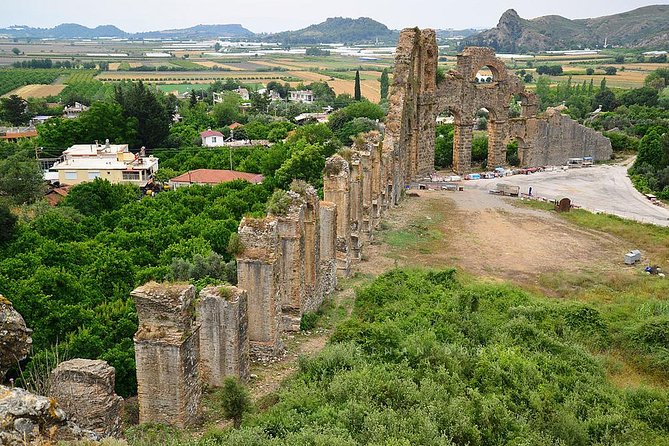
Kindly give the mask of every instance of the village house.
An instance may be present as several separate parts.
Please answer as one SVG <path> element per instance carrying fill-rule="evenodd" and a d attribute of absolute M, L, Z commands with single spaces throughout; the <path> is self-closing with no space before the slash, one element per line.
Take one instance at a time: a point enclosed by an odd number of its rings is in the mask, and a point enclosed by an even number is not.
<path fill-rule="evenodd" d="M 63 117 L 71 119 L 79 117 L 82 112 L 88 111 L 89 107 L 78 102 L 75 102 L 75 104 L 71 106 L 68 106 L 63 109 Z"/>
<path fill-rule="evenodd" d="M 37 130 L 33 127 L 0 127 L 0 140 L 10 142 L 18 142 L 18 140 L 28 138 L 34 138 L 38 136 Z"/>
<path fill-rule="evenodd" d="M 97 178 L 105 179 L 114 184 L 119 183 L 133 184 L 144 187 L 158 169 L 158 158 L 151 156 L 144 156 L 143 149 L 138 155 L 130 152 L 127 144 L 119 145 L 111 145 L 108 141 L 103 145 L 98 143 L 74 145 L 63 152 L 63 159 L 51 167 L 51 171 L 58 173 L 58 180 L 61 185 L 74 185 L 85 182 L 92 181 Z"/>
<path fill-rule="evenodd" d="M 300 90 L 296 91 L 289 91 L 289 101 L 293 102 L 310 103 L 314 103 L 314 96 L 312 90 Z"/>
<path fill-rule="evenodd" d="M 202 140 L 202 147 L 220 147 L 225 145 L 225 136 L 221 132 L 208 129 L 209 130 L 199 133 Z"/>
<path fill-rule="evenodd" d="M 170 187 L 174 189 L 195 184 L 206 185 L 215 185 L 236 180 L 244 180 L 254 184 L 260 184 L 264 179 L 263 175 L 229 170 L 201 169 L 197 169 L 171 179 L 169 182 Z"/>

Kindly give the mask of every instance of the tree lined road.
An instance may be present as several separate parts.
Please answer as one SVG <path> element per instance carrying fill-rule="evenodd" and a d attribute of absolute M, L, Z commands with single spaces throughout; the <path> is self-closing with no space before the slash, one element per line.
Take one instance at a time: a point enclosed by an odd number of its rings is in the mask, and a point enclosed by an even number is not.
<path fill-rule="evenodd" d="M 652 204 L 646 197 L 635 189 L 627 175 L 627 166 L 621 165 L 599 165 L 594 167 L 542 172 L 526 175 L 517 175 L 503 178 L 469 181 L 464 184 L 469 188 L 486 190 L 494 189 L 497 183 L 502 182 L 519 186 L 522 194 L 526 194 L 532 186 L 532 195 L 551 199 L 567 197 L 571 199 L 573 204 L 594 212 L 602 212 L 642 222 L 665 226 L 669 226 L 669 209 Z"/>

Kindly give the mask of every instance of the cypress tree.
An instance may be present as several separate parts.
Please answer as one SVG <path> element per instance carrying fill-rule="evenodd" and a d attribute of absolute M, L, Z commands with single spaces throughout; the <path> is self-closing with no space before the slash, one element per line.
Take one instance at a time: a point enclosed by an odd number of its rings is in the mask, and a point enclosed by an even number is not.
<path fill-rule="evenodd" d="M 355 82 L 354 91 L 354 99 L 359 102 L 362 98 L 361 94 L 360 77 L 359 70 L 356 70 Z"/>
<path fill-rule="evenodd" d="M 387 68 L 384 68 L 381 75 L 380 82 L 380 97 L 382 102 L 386 100 L 387 100 L 388 96 L 389 84 L 389 78 Z"/>

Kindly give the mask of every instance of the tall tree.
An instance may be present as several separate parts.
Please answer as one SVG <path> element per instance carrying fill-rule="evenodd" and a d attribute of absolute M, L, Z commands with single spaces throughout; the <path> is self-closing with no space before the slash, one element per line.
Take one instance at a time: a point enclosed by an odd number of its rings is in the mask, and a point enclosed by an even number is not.
<path fill-rule="evenodd" d="M 382 102 L 386 100 L 387 100 L 388 96 L 389 84 L 389 79 L 388 72 L 387 68 L 384 68 L 381 75 L 380 82 L 380 97 Z"/>
<path fill-rule="evenodd" d="M 159 147 L 166 139 L 169 133 L 169 129 L 171 122 L 171 113 L 167 108 L 166 100 L 158 96 L 158 92 L 148 88 L 141 82 L 135 83 L 128 83 L 119 85 L 115 89 L 115 99 L 122 106 L 124 114 L 127 118 L 136 118 L 137 124 L 139 145 L 149 148 Z"/>
<path fill-rule="evenodd" d="M 44 181 L 43 174 L 37 161 L 29 157 L 24 153 L 20 153 L 11 156 L 0 162 L 0 196 L 6 196 L 16 204 L 32 203 L 44 195 Z"/>
<path fill-rule="evenodd" d="M 28 104 L 24 99 L 17 95 L 12 95 L 8 98 L 2 98 L 1 102 L 2 106 L 2 119 L 9 122 L 13 125 L 18 126 L 27 123 L 30 117 L 28 114 L 27 109 Z"/>
<path fill-rule="evenodd" d="M 359 70 L 356 70 L 355 80 L 354 93 L 354 99 L 359 102 L 362 98 L 361 94 L 360 75 Z"/>

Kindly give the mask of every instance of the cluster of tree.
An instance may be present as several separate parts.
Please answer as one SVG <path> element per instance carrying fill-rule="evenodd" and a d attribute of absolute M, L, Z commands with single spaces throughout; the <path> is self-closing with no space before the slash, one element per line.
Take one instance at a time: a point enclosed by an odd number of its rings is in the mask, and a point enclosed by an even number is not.
<path fill-rule="evenodd" d="M 316 47 L 309 47 L 308 49 L 307 47 L 305 54 L 308 56 L 330 56 L 331 52 L 328 50 L 324 50 L 320 48 Z"/>
<path fill-rule="evenodd" d="M 87 69 L 96 69 L 97 67 L 96 63 L 92 62 L 82 62 L 78 60 L 74 61 L 66 60 L 58 60 L 54 62 L 53 59 L 34 59 L 14 62 L 12 66 L 16 68 L 49 69 L 54 68 L 59 68 L 72 69 L 76 68 Z"/>
<path fill-rule="evenodd" d="M 537 66 L 536 69 L 536 73 L 539 75 L 545 75 L 558 76 L 563 74 L 563 70 L 562 66 L 556 65 L 543 65 L 541 66 Z"/>
<path fill-rule="evenodd" d="M 126 185 L 113 185 L 100 179 L 74 187 L 62 205 L 54 209 L 41 202 L 24 209 L 19 222 L 0 205 L 0 218 L 11 227 L 11 234 L 4 225 L 0 245 L 0 293 L 8 297 L 33 330 L 34 355 L 26 366 L 28 370 L 38 367 L 55 349 L 72 357 L 103 358 L 115 367 L 117 391 L 125 397 L 135 392 L 134 352 L 132 337 L 137 328 L 137 318 L 129 293 L 134 287 L 149 280 L 193 280 L 199 282 L 234 281 L 233 267 L 227 248 L 230 235 L 234 233 L 242 216 L 253 212 L 264 213 L 264 204 L 272 191 L 266 186 L 237 181 L 213 187 L 195 186 L 142 199 L 138 188 Z M 5 174 L 0 166 L 0 179 Z"/>
<path fill-rule="evenodd" d="M 366 100 L 355 101 L 343 108 L 332 113 L 330 116 L 327 124 L 334 134 L 343 145 L 351 145 L 351 138 L 361 133 L 367 132 L 378 128 L 378 121 L 383 119 L 385 115 L 383 108 Z"/>
<path fill-rule="evenodd" d="M 639 142 L 637 157 L 634 164 L 630 169 L 630 173 L 635 186 L 645 192 L 656 192 L 659 197 L 665 199 L 669 199 L 669 128 L 665 126 L 654 126 L 648 130 Z"/>
<path fill-rule="evenodd" d="M 661 444 L 669 434 L 669 397 L 665 390 L 654 387 L 620 388 L 611 383 L 599 353 L 608 347 L 638 353 L 648 347 L 661 362 L 662 336 L 667 336 L 666 316 L 655 316 L 648 322 L 642 314 L 621 309 L 613 319 L 592 305 L 537 298 L 507 286 L 478 283 L 463 285 L 454 278 L 454 271 L 418 271 L 395 270 L 384 274 L 357 292 L 353 315 L 338 326 L 328 346 L 315 357 L 300 361 L 298 375 L 277 394 L 276 403 L 264 412 L 243 418 L 240 429 L 210 433 L 197 443 L 272 445 L 312 444 L 463 445 L 532 444 Z"/>
<path fill-rule="evenodd" d="M 168 137 L 173 115 L 177 102 L 175 96 L 168 96 L 139 82 L 140 83 L 121 83 L 115 87 L 114 98 L 108 101 L 94 102 L 90 109 L 82 113 L 78 119 L 53 118 L 40 126 L 38 144 L 48 150 L 51 155 L 57 155 L 72 144 L 109 140 L 114 143 L 125 143 L 134 148 L 144 147 L 151 148 L 159 147 L 164 144 Z"/>

